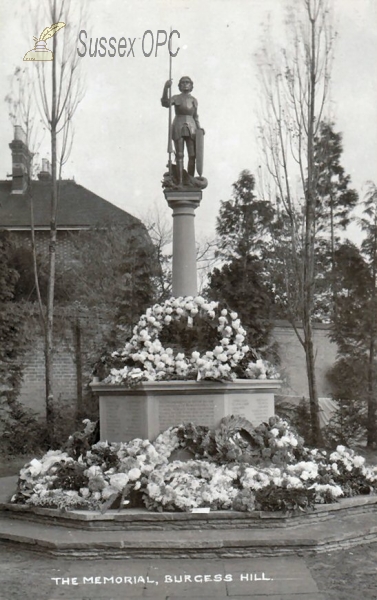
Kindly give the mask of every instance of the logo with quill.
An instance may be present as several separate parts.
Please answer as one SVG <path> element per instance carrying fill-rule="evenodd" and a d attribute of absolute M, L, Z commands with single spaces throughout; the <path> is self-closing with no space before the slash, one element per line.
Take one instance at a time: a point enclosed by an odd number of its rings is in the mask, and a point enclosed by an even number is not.
<path fill-rule="evenodd" d="M 55 35 L 61 28 L 65 27 L 65 23 L 59 22 L 45 28 L 39 37 L 39 39 L 34 36 L 33 37 L 35 44 L 34 49 L 27 52 L 22 60 L 26 61 L 53 61 L 53 52 L 49 50 L 46 46 L 46 41 Z"/>

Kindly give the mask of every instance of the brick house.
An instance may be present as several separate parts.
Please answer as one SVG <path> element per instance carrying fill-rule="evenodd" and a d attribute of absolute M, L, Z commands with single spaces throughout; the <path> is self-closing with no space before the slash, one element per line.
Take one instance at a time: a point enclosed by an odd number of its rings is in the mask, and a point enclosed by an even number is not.
<path fill-rule="evenodd" d="M 10 144 L 13 171 L 7 180 L 0 180 L 0 230 L 7 230 L 16 246 L 31 248 L 31 203 L 33 207 L 36 247 L 39 255 L 46 258 L 48 253 L 50 230 L 51 173 L 49 162 L 44 158 L 41 170 L 28 187 L 28 178 L 32 156 L 27 146 L 25 134 L 20 126 L 14 126 L 14 138 Z M 88 355 L 101 348 L 102 339 L 109 327 L 107 316 L 95 309 L 85 317 L 80 316 L 80 320 L 57 307 L 55 311 L 54 324 L 55 347 L 54 354 L 54 388 L 56 396 L 63 407 L 74 409 L 79 407 L 90 379 L 88 368 Z M 119 227 L 125 236 L 128 232 L 145 239 L 147 244 L 152 244 L 145 226 L 140 220 L 72 180 L 60 180 L 57 216 L 57 236 L 56 259 L 65 269 L 76 256 L 75 234 L 92 230 L 96 236 L 111 226 Z M 45 408 L 45 384 L 43 335 L 39 321 L 37 307 L 34 315 L 30 315 L 29 332 L 32 341 L 23 361 L 23 383 L 19 399 L 26 406 L 43 415 Z"/>
<path fill-rule="evenodd" d="M 47 160 L 43 159 L 42 168 L 38 175 L 38 179 L 32 180 L 30 190 L 27 185 L 30 162 L 32 157 L 26 145 L 26 137 L 20 125 L 14 127 L 14 139 L 9 145 L 12 156 L 12 174 L 10 180 L 0 180 L 0 229 L 5 229 L 16 234 L 13 238 L 21 244 L 30 244 L 31 205 L 30 192 L 32 195 L 37 249 L 43 253 L 47 250 L 49 241 L 50 217 L 51 179 L 50 166 Z M 72 233 L 115 224 L 119 227 L 140 229 L 140 235 L 149 236 L 140 220 L 72 180 L 59 180 L 59 201 L 57 215 L 57 259 L 69 260 L 72 249 Z"/>

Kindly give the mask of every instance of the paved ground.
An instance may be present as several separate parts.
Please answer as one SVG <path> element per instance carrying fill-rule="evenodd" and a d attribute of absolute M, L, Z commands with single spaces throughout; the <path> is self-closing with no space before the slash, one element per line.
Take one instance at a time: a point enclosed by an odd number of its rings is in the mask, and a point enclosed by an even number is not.
<path fill-rule="evenodd" d="M 131 600 L 145 598 L 160 600 L 183 598 L 249 599 L 300 600 L 325 600 L 325 596 L 320 593 L 303 559 L 298 557 L 258 559 L 197 560 L 115 560 L 77 561 L 47 558 L 28 553 L 0 547 L 0 600 Z"/>
<path fill-rule="evenodd" d="M 151 598 L 155 600 L 176 600 L 183 598 L 214 600 L 229 599 L 240 600 L 332 600 L 377 599 L 377 543 L 349 550 L 316 556 L 299 556 L 245 559 L 161 559 L 77 560 L 46 557 L 18 547 L 14 549 L 5 545 L 0 545 L 0 600 L 134 600 L 142 598 Z M 0 500 L 13 491 L 15 478 L 0 479 Z"/>

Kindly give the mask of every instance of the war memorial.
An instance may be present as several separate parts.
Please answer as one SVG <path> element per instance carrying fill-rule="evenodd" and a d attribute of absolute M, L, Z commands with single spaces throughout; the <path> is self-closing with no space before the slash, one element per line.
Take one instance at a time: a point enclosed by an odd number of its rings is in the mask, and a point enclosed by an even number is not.
<path fill-rule="evenodd" d="M 194 221 L 208 182 L 203 175 L 205 133 L 198 122 L 198 101 L 191 95 L 193 81 L 187 76 L 180 78 L 178 95 L 171 95 L 171 80 L 165 84 L 161 102 L 169 111 L 168 171 L 163 175 L 163 194 L 173 214 L 173 296 L 162 304 L 150 307 L 135 326 L 132 337 L 117 354 L 118 364 L 103 381 L 93 381 L 92 388 L 100 400 L 99 437 L 96 424 L 86 421 L 82 432 L 74 433 L 61 451 L 52 451 L 24 466 L 11 500 L 2 504 L 1 540 L 51 556 L 78 559 L 192 559 L 253 559 L 254 570 L 242 574 L 242 581 L 263 582 L 263 594 L 303 592 L 303 585 L 318 600 L 322 597 L 297 557 L 304 552 L 327 552 L 377 539 L 377 529 L 370 527 L 371 514 L 376 510 L 377 496 L 359 491 L 376 489 L 377 472 L 365 467 L 363 459 L 340 445 L 330 457 L 316 449 L 308 449 L 285 420 L 275 417 L 274 398 L 280 387 L 279 379 L 266 371 L 261 378 L 252 377 L 259 357 L 248 347 L 245 330 L 233 309 L 198 297 Z M 132 578 L 118 574 L 104 578 L 67 578 L 68 585 L 133 584 Z M 195 334 L 203 328 L 214 347 L 196 346 Z M 295 570 L 295 583 L 276 584 L 286 568 Z M 186 573 L 187 579 L 176 581 L 172 575 L 165 575 L 165 583 L 192 583 L 204 581 Z M 224 573 L 206 581 L 232 582 L 237 575 Z M 25 524 L 22 537 L 16 532 L 19 524 Z M 156 584 L 143 575 L 140 583 Z M 65 583 L 56 576 L 56 586 Z"/>
<path fill-rule="evenodd" d="M 119 384 L 99 383 L 92 384 L 92 389 L 98 393 L 100 400 L 100 416 L 101 440 L 120 442 L 140 437 L 152 440 L 160 433 L 182 421 L 209 427 L 216 427 L 222 418 L 231 415 L 244 417 L 256 425 L 268 420 L 274 413 L 274 395 L 279 389 L 279 382 L 274 380 L 239 380 L 215 382 L 204 379 L 194 381 L 160 381 L 144 382 L 137 388 L 130 389 Z M 194 214 L 199 211 L 204 190 L 207 186 L 207 180 L 203 177 L 204 149 L 204 132 L 198 120 L 198 102 L 191 94 L 193 83 L 189 77 L 182 77 L 179 82 L 179 94 L 171 96 L 171 81 L 166 82 L 161 100 L 162 106 L 175 111 L 174 121 L 169 116 L 168 151 L 169 155 L 168 170 L 163 179 L 164 197 L 172 210 L 173 224 L 173 251 L 172 284 L 173 297 L 187 300 L 197 307 L 197 276 Z M 188 331 L 195 316 L 185 317 Z M 177 161 L 172 164 L 173 142 Z M 187 151 L 187 170 L 184 169 L 184 155 Z M 193 315 L 198 312 L 198 308 L 192 308 Z"/>

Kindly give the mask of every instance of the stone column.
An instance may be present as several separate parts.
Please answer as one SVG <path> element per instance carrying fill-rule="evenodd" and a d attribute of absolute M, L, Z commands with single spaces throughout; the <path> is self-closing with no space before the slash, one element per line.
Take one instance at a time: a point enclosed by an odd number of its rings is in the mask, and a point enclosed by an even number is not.
<path fill-rule="evenodd" d="M 165 191 L 164 194 L 169 206 L 173 211 L 173 257 L 172 280 L 172 292 L 174 297 L 185 296 L 197 296 L 197 291 L 196 244 L 195 243 L 195 228 L 194 224 L 195 210 L 199 205 L 202 198 L 202 193 L 200 190 L 196 191 L 175 190 L 173 191 Z"/>

